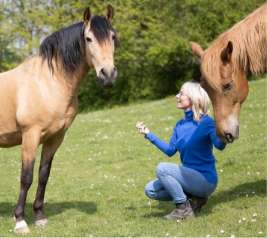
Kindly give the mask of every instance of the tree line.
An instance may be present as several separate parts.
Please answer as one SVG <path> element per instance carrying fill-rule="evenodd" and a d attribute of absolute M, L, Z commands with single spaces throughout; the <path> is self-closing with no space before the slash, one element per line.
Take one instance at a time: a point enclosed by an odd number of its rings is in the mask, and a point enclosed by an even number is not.
<path fill-rule="evenodd" d="M 90 6 L 92 14 L 105 15 L 107 5 L 111 4 L 115 10 L 113 25 L 119 36 L 120 44 L 115 54 L 115 59 L 119 74 L 115 86 L 108 90 L 102 88 L 96 80 L 95 71 L 90 72 L 84 81 L 79 93 L 80 109 L 92 109 L 126 103 L 138 100 L 157 99 L 176 93 L 180 85 L 185 81 L 198 76 L 198 64 L 191 52 L 189 42 L 196 41 L 207 47 L 213 39 L 265 2 L 261 0 L 245 0 L 241 1 L 231 0 L 113 0 L 105 1 L 91 0 L 15 0 L 0 0 L 0 71 L 10 70 L 30 55 L 38 54 L 38 47 L 44 38 L 55 31 L 82 20 L 83 12 L 86 7 Z"/>

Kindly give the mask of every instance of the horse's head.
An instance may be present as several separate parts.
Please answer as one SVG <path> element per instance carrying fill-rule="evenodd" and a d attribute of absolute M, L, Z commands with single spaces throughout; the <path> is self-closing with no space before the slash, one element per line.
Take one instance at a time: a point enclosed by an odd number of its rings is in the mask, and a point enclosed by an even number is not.
<path fill-rule="evenodd" d="M 220 46 L 214 45 L 204 51 L 197 43 L 192 43 L 191 45 L 193 53 L 198 56 L 201 62 L 201 85 L 207 92 L 212 102 L 218 135 L 226 142 L 230 143 L 239 137 L 239 114 L 241 105 L 246 98 L 248 93 L 248 85 L 245 72 L 239 68 L 233 59 L 235 51 L 233 43 L 229 41 L 225 44 Z"/>
<path fill-rule="evenodd" d="M 107 10 L 107 14 L 105 17 L 99 16 L 92 16 L 89 8 L 86 9 L 84 13 L 84 31 L 85 49 L 86 59 L 89 65 L 93 65 L 96 71 L 97 77 L 101 83 L 105 86 L 112 86 L 115 81 L 117 77 L 117 70 L 114 64 L 114 56 L 113 58 L 115 48 L 116 36 L 115 31 L 112 27 L 111 23 L 114 13 L 113 8 L 109 5 Z"/>

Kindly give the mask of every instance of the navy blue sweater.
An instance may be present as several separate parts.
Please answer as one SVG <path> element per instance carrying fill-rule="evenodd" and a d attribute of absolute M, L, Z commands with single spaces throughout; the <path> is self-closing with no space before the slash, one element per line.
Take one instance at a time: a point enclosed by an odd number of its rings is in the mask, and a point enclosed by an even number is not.
<path fill-rule="evenodd" d="M 214 145 L 217 149 L 222 150 L 225 148 L 225 144 L 217 137 L 215 123 L 213 119 L 207 115 L 203 115 L 199 121 L 195 121 L 193 118 L 193 113 L 191 110 L 185 112 L 185 117 L 179 121 L 177 123 L 173 131 L 169 144 L 159 139 L 157 136 L 150 132 L 144 137 L 146 138 L 168 156 L 172 156 L 179 150 L 181 162 L 182 162 L 183 166 L 194 169 L 202 174 L 206 178 L 208 182 L 215 184 L 217 183 L 217 174 L 215 164 L 215 158 L 212 151 Z"/>

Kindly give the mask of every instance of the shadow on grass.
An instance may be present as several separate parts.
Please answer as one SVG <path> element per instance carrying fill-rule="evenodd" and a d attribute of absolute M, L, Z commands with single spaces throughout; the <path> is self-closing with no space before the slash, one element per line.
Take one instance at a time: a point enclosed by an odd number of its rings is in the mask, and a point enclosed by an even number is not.
<path fill-rule="evenodd" d="M 264 197 L 266 196 L 266 180 L 263 179 L 258 181 L 250 182 L 238 185 L 229 190 L 221 191 L 212 195 L 205 208 L 201 213 L 206 214 L 211 212 L 213 207 L 214 207 L 219 204 L 224 203 L 230 202 L 237 199 L 244 197 L 249 198 L 247 199 L 252 199 L 257 196 Z M 244 204 L 244 208 L 246 208 L 245 206 Z"/>
<path fill-rule="evenodd" d="M 220 191 L 211 196 L 207 204 L 204 208 L 199 215 L 199 216 L 203 215 L 207 215 L 211 212 L 213 207 L 217 206 L 218 204 L 230 202 L 237 199 L 248 196 L 248 199 L 254 199 L 252 198 L 256 196 L 265 197 L 266 195 L 266 180 L 262 179 L 262 180 L 251 182 L 246 183 L 238 185 L 229 190 L 226 190 Z M 157 208 L 157 211 L 153 211 L 153 206 L 151 212 L 148 213 L 143 215 L 143 217 L 161 217 L 165 215 L 171 211 L 174 207 L 174 206 L 171 202 L 167 202 L 159 201 Z M 244 208 L 246 208 L 245 206 L 244 204 Z"/>
<path fill-rule="evenodd" d="M 83 213 L 90 214 L 94 214 L 97 210 L 97 206 L 94 202 L 80 201 L 64 201 L 66 202 L 45 203 L 44 206 L 44 211 L 48 219 L 53 216 L 56 215 L 60 214 L 68 210 L 73 209 Z M 16 204 L 7 202 L 0 202 L 0 216 L 7 217 L 12 217 L 15 209 Z M 30 222 L 33 221 L 33 213 L 32 204 L 28 203 L 27 203 L 25 207 L 25 211 L 26 215 Z"/>
<path fill-rule="evenodd" d="M 174 204 L 172 202 L 164 201 L 159 201 L 158 206 L 156 206 L 157 210 L 157 211 L 154 211 L 154 210 L 153 206 L 152 209 L 150 211 L 143 215 L 143 217 L 148 218 L 156 217 L 163 218 L 163 216 L 164 216 L 171 212 L 174 208 Z M 158 211 L 159 209 L 161 211 Z"/>

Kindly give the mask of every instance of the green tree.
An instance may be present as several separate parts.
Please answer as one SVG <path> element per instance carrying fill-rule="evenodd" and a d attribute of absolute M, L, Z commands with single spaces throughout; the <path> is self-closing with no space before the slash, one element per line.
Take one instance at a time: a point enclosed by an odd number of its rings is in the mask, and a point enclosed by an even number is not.
<path fill-rule="evenodd" d="M 191 53 L 188 41 L 196 41 L 207 47 L 209 43 L 221 33 L 243 18 L 266 1 L 260 0 L 246 0 L 242 1 L 230 0 L 115 0 L 107 1 L 91 0 L 90 5 L 93 14 L 105 14 L 107 5 L 111 3 L 115 9 L 115 18 L 113 24 L 119 34 L 120 46 L 116 51 L 116 64 L 119 70 L 119 75 L 115 87 L 111 90 L 105 90 L 97 83 L 94 71 L 89 73 L 79 93 L 81 109 L 93 108 L 120 103 L 125 103 L 141 99 L 151 99 L 160 98 L 175 93 L 180 85 L 186 80 L 192 79 L 198 67 L 196 60 Z M 88 0 L 5 0 L 0 2 L 0 67 L 2 71 L 13 67 L 29 55 L 38 53 L 38 48 L 42 40 L 51 33 L 61 28 L 82 20 L 83 11 L 88 4 Z"/>

